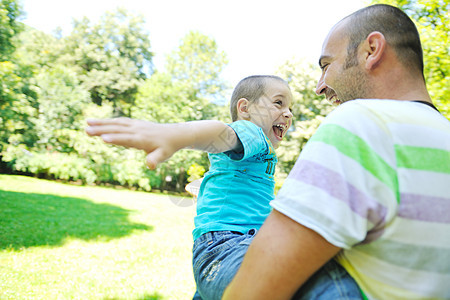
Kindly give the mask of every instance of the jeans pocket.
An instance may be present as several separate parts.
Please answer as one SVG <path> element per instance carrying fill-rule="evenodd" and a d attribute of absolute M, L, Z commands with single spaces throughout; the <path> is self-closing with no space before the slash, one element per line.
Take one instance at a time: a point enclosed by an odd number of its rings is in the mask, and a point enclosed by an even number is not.
<path fill-rule="evenodd" d="M 208 245 L 208 241 L 203 241 L 203 251 L 199 251 L 200 248 L 197 249 L 197 257 L 194 258 L 194 277 L 197 285 L 197 289 L 202 298 L 207 299 L 221 299 L 224 290 L 236 273 L 242 261 L 248 246 L 242 244 L 242 242 L 249 239 L 248 235 L 230 233 L 214 240 L 212 244 Z"/>
<path fill-rule="evenodd" d="M 198 244 L 194 245 L 193 254 L 193 260 L 194 274 L 196 274 L 199 268 L 203 269 L 206 264 L 210 264 L 211 260 L 220 255 L 221 253 L 226 251 L 238 244 L 242 236 L 235 234 L 226 232 L 222 233 L 214 234 L 214 238 L 210 240 L 206 240 Z"/>

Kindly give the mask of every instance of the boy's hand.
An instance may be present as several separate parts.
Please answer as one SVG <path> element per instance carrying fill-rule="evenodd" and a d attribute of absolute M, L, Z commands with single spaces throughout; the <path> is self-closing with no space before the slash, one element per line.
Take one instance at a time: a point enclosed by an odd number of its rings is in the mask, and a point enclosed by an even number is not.
<path fill-rule="evenodd" d="M 86 129 L 87 134 L 91 136 L 99 136 L 107 143 L 144 150 L 147 154 L 146 163 L 150 169 L 155 169 L 158 164 L 168 159 L 177 151 L 184 147 L 179 144 L 183 138 L 182 126 L 179 124 L 161 124 L 127 118 L 116 118 L 112 119 L 94 119 L 86 120 L 89 126 Z"/>

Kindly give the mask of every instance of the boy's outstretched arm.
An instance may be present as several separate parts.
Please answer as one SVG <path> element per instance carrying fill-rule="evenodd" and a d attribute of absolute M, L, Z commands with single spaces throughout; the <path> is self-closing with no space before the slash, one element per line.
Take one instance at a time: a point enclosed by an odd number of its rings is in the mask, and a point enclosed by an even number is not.
<path fill-rule="evenodd" d="M 88 125 L 86 132 L 91 136 L 99 136 L 107 143 L 144 150 L 147 154 L 147 164 L 150 169 L 156 168 L 157 164 L 162 162 L 169 158 L 177 151 L 184 148 L 188 148 L 206 151 L 212 153 L 218 153 L 236 149 L 240 142 L 232 128 L 222 122 L 212 120 L 185 122 L 186 123 L 163 124 L 146 121 L 127 118 L 116 118 L 112 119 L 92 119 L 87 121 Z"/>

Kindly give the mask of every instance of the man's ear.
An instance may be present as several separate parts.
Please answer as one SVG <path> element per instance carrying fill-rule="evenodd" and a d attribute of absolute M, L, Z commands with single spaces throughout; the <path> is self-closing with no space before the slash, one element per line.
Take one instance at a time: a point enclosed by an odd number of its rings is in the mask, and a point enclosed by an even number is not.
<path fill-rule="evenodd" d="M 248 120 L 250 119 L 250 115 L 248 110 L 250 102 L 245 98 L 242 98 L 238 100 L 237 105 L 237 109 L 238 119 Z"/>
<path fill-rule="evenodd" d="M 365 57 L 365 65 L 366 69 L 371 70 L 377 67 L 381 62 L 385 53 L 385 49 L 387 44 L 386 40 L 383 34 L 377 31 L 374 31 L 369 34 L 365 41 L 364 45 Z"/>

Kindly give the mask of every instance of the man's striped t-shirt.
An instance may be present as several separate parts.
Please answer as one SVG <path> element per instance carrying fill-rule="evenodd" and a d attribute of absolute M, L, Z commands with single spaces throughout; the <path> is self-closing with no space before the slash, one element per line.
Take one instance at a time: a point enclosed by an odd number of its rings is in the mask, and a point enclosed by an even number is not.
<path fill-rule="evenodd" d="M 343 249 L 337 259 L 355 279 L 366 297 L 370 299 L 450 299 L 450 122 L 435 109 L 422 103 L 408 101 L 371 99 L 349 101 L 334 110 L 324 121 L 305 147 L 275 200 L 271 202 L 272 207 L 303 225 L 316 231 L 331 243 Z"/>

